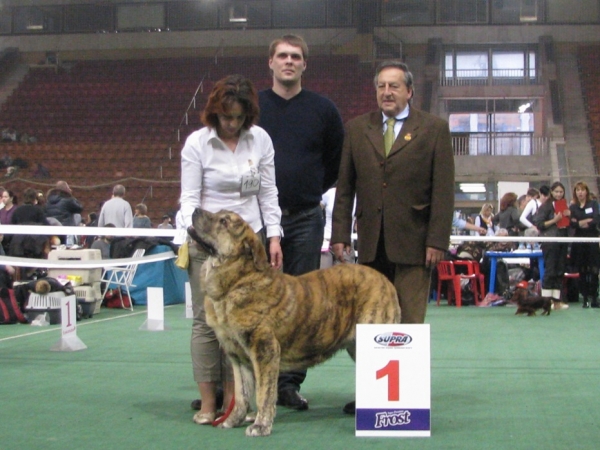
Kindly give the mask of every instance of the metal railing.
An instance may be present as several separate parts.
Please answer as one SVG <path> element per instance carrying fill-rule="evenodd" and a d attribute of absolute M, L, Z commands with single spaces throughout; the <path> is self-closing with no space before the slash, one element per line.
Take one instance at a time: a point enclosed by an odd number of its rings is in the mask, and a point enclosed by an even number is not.
<path fill-rule="evenodd" d="M 459 135 L 454 134 L 451 138 L 455 156 L 476 156 L 480 155 L 503 156 L 545 156 L 549 154 L 548 149 L 548 138 L 535 136 L 531 133 L 464 133 Z"/>
<path fill-rule="evenodd" d="M 539 80 L 538 71 L 534 69 L 483 69 L 461 70 L 454 70 L 448 69 L 440 71 L 440 84 L 443 86 L 462 86 L 485 85 L 489 86 L 496 85 L 522 85 L 539 84 Z"/>

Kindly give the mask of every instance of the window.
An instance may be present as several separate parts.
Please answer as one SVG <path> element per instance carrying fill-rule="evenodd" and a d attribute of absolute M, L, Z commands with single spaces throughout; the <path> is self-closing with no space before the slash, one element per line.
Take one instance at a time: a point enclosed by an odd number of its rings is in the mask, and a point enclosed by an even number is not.
<path fill-rule="evenodd" d="M 549 23 L 597 23 L 600 18 L 600 3 L 597 1 L 589 1 L 582 2 L 581 0 L 577 7 L 573 7 L 573 3 L 562 0 L 546 0 L 547 19 Z"/>
<path fill-rule="evenodd" d="M 222 28 L 242 27 L 251 28 L 267 28 L 271 27 L 271 4 L 270 0 L 263 0 L 259 1 L 236 1 L 224 4 L 220 9 L 220 23 Z M 246 18 L 245 22 L 240 19 Z"/>
<path fill-rule="evenodd" d="M 273 25 L 278 28 L 295 27 L 325 27 L 327 15 L 327 3 L 321 0 L 304 0 L 300 2 L 296 0 L 279 0 L 273 3 Z"/>
<path fill-rule="evenodd" d="M 495 85 L 508 84 L 528 84 L 537 82 L 536 69 L 536 51 L 524 49 L 513 50 L 496 49 L 480 50 L 452 50 L 446 51 L 445 55 L 442 82 L 443 85 L 486 85 L 491 84 Z"/>
<path fill-rule="evenodd" d="M 97 5 L 73 5 L 65 7 L 65 22 L 64 31 L 69 32 L 85 32 L 108 31 L 112 31 L 114 27 L 112 16 L 113 16 L 113 10 L 111 6 Z"/>
<path fill-rule="evenodd" d="M 438 23 L 444 24 L 455 23 L 487 23 L 487 0 L 444 0 L 439 2 L 438 3 Z"/>
<path fill-rule="evenodd" d="M 483 100 L 475 99 L 473 100 L 448 100 L 447 108 L 450 113 L 449 120 L 450 130 L 453 135 L 454 146 L 460 155 L 530 155 L 536 153 L 537 141 L 534 137 L 534 116 L 533 107 L 536 99 L 521 99 Z"/>
<path fill-rule="evenodd" d="M 487 79 L 488 75 L 488 56 L 487 52 L 459 52 L 455 53 L 451 52 L 447 52 L 445 57 L 446 69 L 446 77 L 457 78 L 468 78 L 473 79 L 482 78 Z"/>
<path fill-rule="evenodd" d="M 62 27 L 62 8 L 57 6 L 39 7 L 32 6 L 30 7 L 23 7 L 15 8 L 14 17 L 14 33 L 45 33 L 60 32 Z"/>
<path fill-rule="evenodd" d="M 216 29 L 218 26 L 218 3 L 207 0 L 192 2 L 179 2 L 167 3 L 168 19 L 168 25 L 171 30 L 185 30 Z"/>
<path fill-rule="evenodd" d="M 161 29 L 166 26 L 165 9 L 163 4 L 139 4 L 135 5 L 117 5 L 117 28 L 120 30 L 134 30 L 132 31 Z"/>
<path fill-rule="evenodd" d="M 434 24 L 434 6 L 432 0 L 390 0 L 382 3 L 382 23 L 389 26 L 402 25 Z"/>

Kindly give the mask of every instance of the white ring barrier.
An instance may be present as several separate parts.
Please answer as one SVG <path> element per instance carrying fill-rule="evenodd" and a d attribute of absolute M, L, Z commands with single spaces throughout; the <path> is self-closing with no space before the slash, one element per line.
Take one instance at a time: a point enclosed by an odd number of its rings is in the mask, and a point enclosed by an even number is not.
<path fill-rule="evenodd" d="M 179 238 L 183 242 L 188 232 L 184 229 L 128 228 L 68 226 L 20 225 L 0 225 L 0 234 L 46 235 L 50 236 L 73 235 L 82 236 L 86 235 L 97 236 L 142 237 L 156 237 Z M 70 260 L 54 260 L 5 256 L 0 256 L 0 265 L 8 265 L 16 267 L 61 268 L 79 268 L 83 269 L 102 268 L 107 268 L 126 265 L 131 263 L 144 264 L 173 259 L 178 256 L 173 252 L 169 251 L 157 254 L 149 255 L 138 258 L 119 258 L 107 260 L 74 261 Z"/>
<path fill-rule="evenodd" d="M 8 265 L 16 267 L 22 267 L 57 268 L 72 268 L 82 269 L 105 268 L 128 265 L 132 263 L 143 264 L 173 259 L 177 257 L 174 252 L 170 251 L 151 255 L 144 256 L 139 258 L 119 258 L 107 260 L 90 260 L 86 261 L 80 260 L 55 260 L 27 258 L 4 256 L 0 256 L 0 265 Z"/>
<path fill-rule="evenodd" d="M 85 236 L 89 235 L 94 236 L 124 236 L 147 237 L 176 237 L 187 231 L 183 229 L 168 229 L 146 228 L 127 228 L 105 227 L 67 226 L 23 225 L 0 225 L 0 234 L 17 234 L 40 235 L 70 235 Z"/>
<path fill-rule="evenodd" d="M 459 235 L 454 235 L 450 237 L 451 243 L 459 243 L 467 241 L 479 241 L 502 242 L 549 242 L 562 243 L 577 242 L 600 243 L 600 238 L 570 237 L 544 237 L 540 236 L 536 237 L 514 236 L 481 236 Z"/>

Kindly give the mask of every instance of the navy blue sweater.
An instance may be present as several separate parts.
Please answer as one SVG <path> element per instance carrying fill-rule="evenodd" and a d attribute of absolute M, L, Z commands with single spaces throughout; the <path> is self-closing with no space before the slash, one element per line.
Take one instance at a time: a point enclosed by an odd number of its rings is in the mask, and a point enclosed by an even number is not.
<path fill-rule="evenodd" d="M 266 130 L 272 139 L 275 151 L 276 184 L 279 192 L 279 203 L 282 209 L 306 207 L 316 205 L 321 201 L 322 194 L 328 190 L 337 180 L 344 135 L 342 119 L 335 105 L 328 99 L 316 93 L 304 90 L 287 101 L 269 89 L 259 93 L 260 111 L 260 126 Z"/>

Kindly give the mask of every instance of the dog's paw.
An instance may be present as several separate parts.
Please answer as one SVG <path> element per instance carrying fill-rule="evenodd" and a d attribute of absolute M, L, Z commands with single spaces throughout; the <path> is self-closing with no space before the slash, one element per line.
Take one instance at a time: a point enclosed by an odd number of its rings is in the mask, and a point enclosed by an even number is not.
<path fill-rule="evenodd" d="M 237 426 L 238 426 L 235 422 L 229 419 L 228 419 L 224 421 L 217 426 L 219 428 L 227 429 L 234 428 Z"/>
<path fill-rule="evenodd" d="M 250 437 L 269 436 L 271 433 L 272 425 L 264 425 L 252 424 L 246 428 L 246 430 L 245 434 Z"/>
<path fill-rule="evenodd" d="M 238 410 L 234 409 L 230 414 L 219 426 L 221 428 L 233 428 L 238 427 L 244 424 L 245 414 L 246 416 L 245 410 L 242 409 Z"/>

